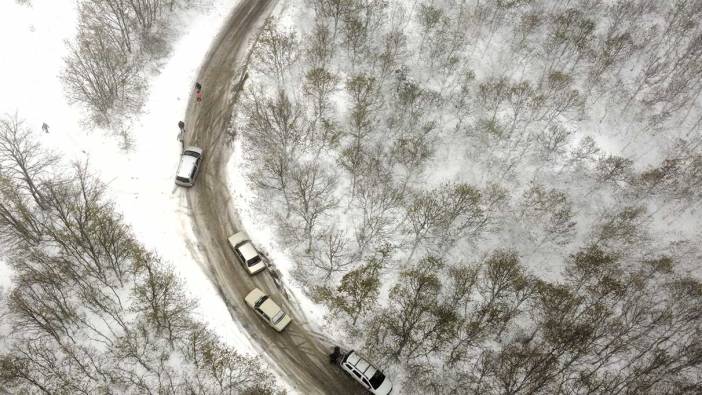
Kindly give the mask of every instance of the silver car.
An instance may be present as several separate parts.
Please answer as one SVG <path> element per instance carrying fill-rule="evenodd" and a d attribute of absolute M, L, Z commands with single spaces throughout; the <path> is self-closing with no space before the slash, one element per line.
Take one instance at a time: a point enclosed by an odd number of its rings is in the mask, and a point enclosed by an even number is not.
<path fill-rule="evenodd" d="M 183 150 L 177 171 L 175 182 L 178 185 L 188 187 L 192 187 L 199 170 L 203 155 L 203 150 L 197 147 L 189 146 Z"/>

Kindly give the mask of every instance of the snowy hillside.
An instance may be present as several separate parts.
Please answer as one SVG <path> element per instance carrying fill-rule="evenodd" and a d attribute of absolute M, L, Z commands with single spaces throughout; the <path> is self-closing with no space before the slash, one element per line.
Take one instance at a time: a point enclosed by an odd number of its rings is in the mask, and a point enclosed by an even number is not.
<path fill-rule="evenodd" d="M 327 331 L 344 333 L 347 345 L 361 348 L 397 379 L 406 393 L 526 393 L 597 392 L 675 393 L 699 387 L 700 360 L 689 353 L 700 345 L 694 334 L 700 331 L 702 221 L 700 217 L 702 144 L 702 6 L 694 1 L 358 1 L 291 1 L 279 18 L 269 20 L 254 53 L 247 94 L 235 117 L 233 137 L 240 148 L 231 168 L 251 189 L 238 203 L 259 243 L 283 253 L 278 263 L 303 293 L 326 309 Z"/>

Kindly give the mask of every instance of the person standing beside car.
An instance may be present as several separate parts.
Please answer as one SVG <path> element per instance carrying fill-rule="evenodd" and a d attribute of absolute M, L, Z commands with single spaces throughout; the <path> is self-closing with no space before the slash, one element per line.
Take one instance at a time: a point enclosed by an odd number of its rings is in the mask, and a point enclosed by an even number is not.
<path fill-rule="evenodd" d="M 180 131 L 177 138 L 178 138 L 178 142 L 179 140 L 183 146 L 184 143 L 185 127 L 185 126 L 184 122 L 179 120 L 178 125 Z"/>

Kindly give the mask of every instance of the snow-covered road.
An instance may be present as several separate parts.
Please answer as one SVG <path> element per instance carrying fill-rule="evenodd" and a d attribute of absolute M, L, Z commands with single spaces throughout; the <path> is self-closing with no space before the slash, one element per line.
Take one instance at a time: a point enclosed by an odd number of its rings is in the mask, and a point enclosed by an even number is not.
<path fill-rule="evenodd" d="M 232 316 L 239 318 L 253 340 L 278 368 L 278 372 L 293 389 L 301 393 L 354 393 L 359 387 L 336 367 L 327 363 L 332 344 L 308 325 L 296 302 L 288 299 L 287 294 L 274 280 L 269 270 L 251 277 L 239 266 L 227 244 L 227 237 L 242 228 L 231 204 L 231 193 L 227 181 L 226 168 L 232 149 L 226 143 L 226 134 L 235 101 L 239 78 L 243 73 L 248 51 L 258 29 L 272 9 L 274 1 L 264 0 L 243 0 L 232 14 L 208 55 L 198 77 L 203 86 L 204 98 L 202 102 L 190 101 L 185 122 L 191 131 L 185 144 L 205 148 L 205 157 L 200 174 L 195 186 L 186 193 L 192 211 L 201 248 L 206 257 L 207 269 L 229 306 Z M 293 323 L 282 333 L 276 333 L 257 317 L 244 302 L 244 296 L 255 287 L 262 289 L 293 316 Z"/>

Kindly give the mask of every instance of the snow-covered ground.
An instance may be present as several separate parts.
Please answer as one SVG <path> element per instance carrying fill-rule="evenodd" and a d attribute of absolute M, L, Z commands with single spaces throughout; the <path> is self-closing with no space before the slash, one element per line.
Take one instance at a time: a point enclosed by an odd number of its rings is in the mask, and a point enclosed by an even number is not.
<path fill-rule="evenodd" d="M 76 32 L 77 14 L 74 1 L 65 0 L 33 0 L 31 7 L 18 5 L 12 0 L 0 1 L 0 50 L 2 57 L 0 68 L 4 92 L 0 97 L 0 114 L 16 114 L 44 145 L 62 156 L 65 163 L 76 160 L 88 160 L 89 168 L 108 184 L 108 194 L 142 243 L 172 265 L 185 281 L 186 291 L 199 302 L 197 314 L 228 344 L 247 354 L 256 352 L 241 326 L 231 318 L 223 301 L 200 267 L 197 245 L 183 190 L 175 187 L 173 180 L 180 150 L 177 123 L 185 112 L 188 98 L 198 70 L 213 39 L 237 2 L 229 0 L 212 0 L 210 6 L 193 10 L 180 17 L 181 34 L 173 44 L 171 54 L 161 62 L 159 73 L 150 76 L 150 88 L 143 112 L 132 129 L 133 147 L 128 153 L 120 149 L 120 140 L 104 131 L 87 128 L 82 124 L 83 114 L 80 109 L 67 103 L 59 76 L 66 53 L 65 40 L 72 40 Z M 9 287 L 10 269 L 0 260 L 0 289 Z M 49 125 L 49 133 L 44 133 L 41 128 L 43 122 Z"/>

